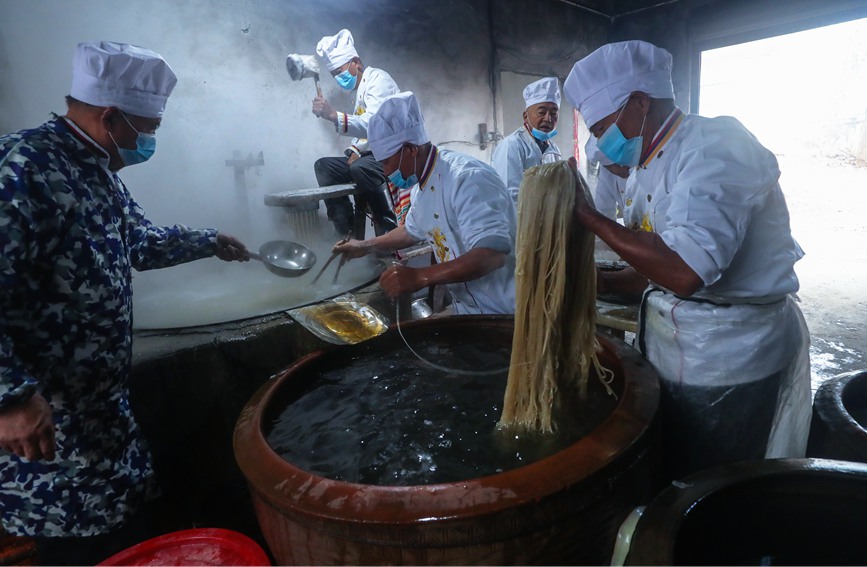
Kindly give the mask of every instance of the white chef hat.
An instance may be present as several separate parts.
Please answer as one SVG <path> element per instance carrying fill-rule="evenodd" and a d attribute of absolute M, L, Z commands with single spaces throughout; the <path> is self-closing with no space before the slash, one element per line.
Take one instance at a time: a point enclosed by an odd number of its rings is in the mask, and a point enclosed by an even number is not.
<path fill-rule="evenodd" d="M 673 98 L 673 89 L 671 79 L 672 57 L 668 51 L 644 41 L 633 40 L 605 45 L 575 63 L 564 84 L 564 90 L 568 99 L 582 115 L 587 126 L 591 127 L 603 118 L 616 111 L 625 103 L 632 92 L 643 92 L 652 98 Z"/>
<path fill-rule="evenodd" d="M 525 103 L 525 109 L 533 105 L 545 102 L 552 102 L 559 107 L 561 99 L 559 84 L 557 77 L 547 77 L 536 81 L 526 86 L 523 91 L 523 96 Z"/>
<path fill-rule="evenodd" d="M 329 71 L 335 70 L 348 62 L 358 55 L 354 47 L 354 40 L 349 30 L 345 29 L 341 29 L 336 35 L 323 37 L 319 42 L 316 50 L 318 55 L 324 58 L 327 64 Z"/>
<path fill-rule="evenodd" d="M 115 106 L 129 114 L 151 118 L 162 117 L 168 98 L 177 83 L 177 77 L 164 59 L 158 54 L 148 49 L 124 43 L 102 41 L 79 43 L 73 59 L 73 75 L 70 95 L 77 100 L 99 107 Z"/>
<path fill-rule="evenodd" d="M 370 120 L 368 127 L 368 138 L 369 146 L 374 156 L 378 161 L 382 161 L 396 154 L 406 142 L 415 145 L 421 145 L 430 141 L 424 125 L 424 121 L 417 98 L 411 91 L 405 91 L 388 97 L 383 102 L 376 113 Z"/>

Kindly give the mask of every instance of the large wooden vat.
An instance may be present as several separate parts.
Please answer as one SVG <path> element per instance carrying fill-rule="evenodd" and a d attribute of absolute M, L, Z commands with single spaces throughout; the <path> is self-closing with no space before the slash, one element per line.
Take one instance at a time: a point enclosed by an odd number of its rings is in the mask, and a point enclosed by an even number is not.
<path fill-rule="evenodd" d="M 563 450 L 537 462 L 498 474 L 451 483 L 409 486 L 379 486 L 341 482 L 317 476 L 286 462 L 269 447 L 263 431 L 272 405 L 294 381 L 309 378 L 325 356 L 374 356 L 386 350 L 406 348 L 393 329 L 377 338 L 352 347 L 316 352 L 302 359 L 260 389 L 247 404 L 236 425 L 234 441 L 236 459 L 249 484 L 262 532 L 278 564 L 602 564 L 609 561 L 618 525 L 634 506 L 647 502 L 659 486 L 659 454 L 656 418 L 659 396 L 657 378 L 649 364 L 624 343 L 600 336 L 602 363 L 615 372 L 614 389 L 619 397 L 615 409 L 594 430 Z M 407 338 L 438 331 L 456 341 L 511 341 L 513 320 L 505 317 L 458 317 L 419 321 L 402 327 Z"/>

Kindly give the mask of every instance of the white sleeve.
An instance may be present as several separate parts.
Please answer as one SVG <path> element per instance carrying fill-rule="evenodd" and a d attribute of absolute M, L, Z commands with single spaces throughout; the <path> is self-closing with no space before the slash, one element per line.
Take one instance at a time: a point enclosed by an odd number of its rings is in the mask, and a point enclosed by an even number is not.
<path fill-rule="evenodd" d="M 411 199 L 411 204 L 406 216 L 404 226 L 408 234 L 419 240 L 429 241 L 429 237 L 418 225 L 418 223 L 415 217 L 418 214 L 417 209 L 412 203 L 416 202 L 415 196 L 418 189 L 418 185 L 413 187 L 413 191 Z"/>
<path fill-rule="evenodd" d="M 675 181 L 667 197 L 670 201 L 666 216 L 666 229 L 661 235 L 665 243 L 681 257 L 701 278 L 706 286 L 715 283 L 729 266 L 742 244 L 754 212 L 765 204 L 768 196 L 776 187 L 780 172 L 775 156 L 765 148 L 736 120 L 725 117 L 710 119 L 683 142 L 682 149 L 672 166 L 676 167 Z"/>
<path fill-rule="evenodd" d="M 338 132 L 343 135 L 366 139 L 368 126 L 370 119 L 378 110 L 384 100 L 388 97 L 399 92 L 398 86 L 388 73 L 378 69 L 369 68 L 365 72 L 371 72 L 368 83 L 363 91 L 358 94 L 361 99 L 357 105 L 366 109 L 363 113 L 355 115 L 346 115 L 344 122 L 338 121 Z"/>
<path fill-rule="evenodd" d="M 524 171 L 524 163 L 527 156 L 522 143 L 516 136 L 510 135 L 502 140 L 494 150 L 491 164 L 505 185 L 516 207 L 518 200 L 518 195 Z"/>
<path fill-rule="evenodd" d="M 451 199 L 452 212 L 459 235 L 467 250 L 479 247 L 487 247 L 506 253 L 511 252 L 514 246 L 515 230 L 515 207 L 497 174 L 490 168 L 472 167 L 460 173 L 452 190 Z"/>

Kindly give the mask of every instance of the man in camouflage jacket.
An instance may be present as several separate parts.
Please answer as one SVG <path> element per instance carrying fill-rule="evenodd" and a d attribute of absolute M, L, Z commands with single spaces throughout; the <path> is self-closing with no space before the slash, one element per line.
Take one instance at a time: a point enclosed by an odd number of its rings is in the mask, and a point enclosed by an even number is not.
<path fill-rule="evenodd" d="M 66 117 L 55 116 L 35 129 L 0 136 L 0 408 L 0 517 L 7 532 L 41 538 L 69 538 L 81 540 L 111 532 L 131 518 L 153 487 L 151 458 L 129 406 L 127 383 L 131 366 L 131 271 L 166 267 L 216 255 L 224 260 L 246 260 L 246 248 L 236 239 L 212 229 L 194 230 L 181 225 L 162 227 L 151 225 L 115 171 L 146 159 L 153 151 L 162 110 L 176 80 L 168 65 L 154 52 L 126 44 L 102 43 L 80 44 L 74 60 L 74 78 Z"/>

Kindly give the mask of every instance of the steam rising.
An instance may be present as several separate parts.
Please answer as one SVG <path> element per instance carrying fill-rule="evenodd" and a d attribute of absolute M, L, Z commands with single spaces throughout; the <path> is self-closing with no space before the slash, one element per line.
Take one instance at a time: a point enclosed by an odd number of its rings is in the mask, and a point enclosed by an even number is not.
<path fill-rule="evenodd" d="M 53 111 L 63 115 L 71 81 L 71 63 L 76 44 L 82 41 L 108 40 L 145 46 L 163 55 L 179 78 L 157 135 L 157 153 L 148 163 L 124 169 L 119 174 L 154 224 L 215 228 L 238 237 L 253 251 L 266 241 L 295 238 L 326 258 L 337 239 L 326 222 L 324 205 L 316 212 L 325 232 L 299 236 L 283 210 L 264 206 L 264 194 L 317 186 L 312 166 L 318 157 L 341 155 L 349 140 L 337 136 L 332 125 L 312 115 L 311 104 L 316 91 L 313 80 L 291 81 L 284 62 L 288 53 L 311 53 L 320 37 L 350 27 L 364 63 L 389 70 L 403 89 L 425 90 L 430 116 L 449 117 L 431 121 L 430 134 L 445 140 L 469 140 L 460 150 L 472 153 L 477 121 L 491 122 L 489 92 L 484 72 L 489 61 L 486 54 L 467 49 L 459 73 L 437 42 L 459 50 L 470 34 L 449 31 L 449 38 L 429 37 L 397 50 L 394 36 L 381 33 L 383 24 L 413 8 L 411 18 L 423 18 L 437 11 L 421 2 L 353 6 L 339 0 L 247 0 L 228 2 L 154 0 L 146 3 L 119 3 L 107 0 L 5 0 L 0 3 L 0 70 L 7 79 L 0 81 L 0 130 L 4 133 L 39 126 Z M 230 263 L 209 259 L 183 266 L 134 275 L 136 311 L 146 302 L 155 310 L 169 294 L 209 297 L 253 302 L 274 286 L 298 287 L 303 280 L 278 280 L 261 265 Z M 262 154 L 264 164 L 244 170 L 245 194 L 237 194 L 233 168 L 225 165 L 237 150 L 243 156 Z M 351 110 L 355 95 L 344 91 L 326 74 L 321 81 L 323 93 L 336 109 Z M 434 67 L 449 68 L 435 81 L 416 82 L 418 60 L 424 56 Z M 452 94 L 466 89 L 469 107 L 483 110 L 469 119 L 457 115 Z M 354 261 L 346 266 L 347 279 L 358 268 L 366 279 L 372 273 Z M 455 21 L 479 24 L 467 17 Z"/>

